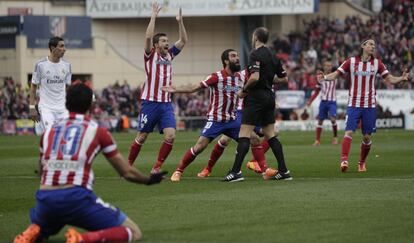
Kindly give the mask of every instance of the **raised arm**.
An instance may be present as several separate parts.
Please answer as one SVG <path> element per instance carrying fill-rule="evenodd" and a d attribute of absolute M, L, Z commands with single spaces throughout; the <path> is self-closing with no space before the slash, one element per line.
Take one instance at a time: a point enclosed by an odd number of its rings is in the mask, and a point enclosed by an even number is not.
<path fill-rule="evenodd" d="M 184 46 L 188 40 L 187 34 L 183 21 L 182 13 L 182 9 L 180 7 L 178 15 L 176 17 L 177 23 L 178 21 L 179 31 L 179 39 L 175 44 L 176 47 L 180 50 L 182 50 Z"/>
<path fill-rule="evenodd" d="M 149 24 L 148 25 L 145 36 L 145 42 L 144 49 L 147 54 L 150 53 L 153 43 L 152 44 L 152 39 L 154 34 L 155 26 L 155 21 L 159 12 L 160 11 L 162 7 L 157 3 L 153 3 L 152 8 L 152 12 Z"/>

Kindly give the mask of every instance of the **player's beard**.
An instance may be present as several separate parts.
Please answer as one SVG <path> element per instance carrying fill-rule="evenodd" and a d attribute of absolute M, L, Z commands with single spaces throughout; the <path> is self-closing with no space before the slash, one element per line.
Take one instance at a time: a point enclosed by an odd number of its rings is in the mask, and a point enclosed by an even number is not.
<path fill-rule="evenodd" d="M 233 63 L 231 61 L 229 67 L 232 72 L 236 72 L 240 71 L 241 68 L 239 63 Z"/>

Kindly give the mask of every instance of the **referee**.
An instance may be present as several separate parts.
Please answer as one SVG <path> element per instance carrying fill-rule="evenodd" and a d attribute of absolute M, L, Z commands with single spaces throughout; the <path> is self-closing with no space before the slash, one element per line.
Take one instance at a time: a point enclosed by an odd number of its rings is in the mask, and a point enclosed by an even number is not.
<path fill-rule="evenodd" d="M 278 172 L 273 178 L 277 180 L 291 180 L 292 178 L 286 166 L 283 153 L 282 145 L 278 139 L 274 128 L 275 118 L 274 112 L 275 110 L 275 94 L 272 88 L 274 82 L 286 81 L 286 72 L 279 61 L 264 44 L 268 41 L 269 32 L 265 27 L 260 27 L 255 29 L 252 36 L 252 44 L 253 50 L 249 57 L 249 64 L 248 68 L 250 76 L 244 87 L 238 94 L 240 98 L 244 98 L 244 105 L 242 117 L 242 124 L 240 129 L 237 150 L 235 160 L 233 167 L 223 180 L 229 182 L 242 181 L 244 179 L 240 170 L 244 159 L 248 151 L 250 144 L 250 136 L 255 126 L 261 126 L 264 135 L 278 162 Z"/>

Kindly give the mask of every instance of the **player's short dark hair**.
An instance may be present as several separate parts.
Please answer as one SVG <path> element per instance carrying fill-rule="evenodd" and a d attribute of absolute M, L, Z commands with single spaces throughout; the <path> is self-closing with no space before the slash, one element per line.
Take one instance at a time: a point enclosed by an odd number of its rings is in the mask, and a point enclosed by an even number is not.
<path fill-rule="evenodd" d="M 93 92 L 89 87 L 82 83 L 79 83 L 72 85 L 68 88 L 66 96 L 66 107 L 70 112 L 85 113 L 90 109 L 92 102 Z"/>
<path fill-rule="evenodd" d="M 168 36 L 164 33 L 158 33 L 154 35 L 152 41 L 153 39 L 153 45 L 154 45 L 158 43 L 160 38 L 163 37 L 164 37 Z"/>
<path fill-rule="evenodd" d="M 267 43 L 269 36 L 269 32 L 267 28 L 263 27 L 259 27 L 255 29 L 253 33 L 254 33 L 254 34 L 258 40 L 259 41 L 263 43 Z"/>
<path fill-rule="evenodd" d="M 225 61 L 228 60 L 229 60 L 229 53 L 236 50 L 233 49 L 227 49 L 224 51 L 223 52 L 221 56 L 221 59 L 223 66 L 224 69 L 226 65 Z"/>
<path fill-rule="evenodd" d="M 50 51 L 52 51 L 52 47 L 55 47 L 56 48 L 59 42 L 60 41 L 64 41 L 64 39 L 60 37 L 56 36 L 55 36 L 49 39 L 49 41 L 48 46 Z"/>

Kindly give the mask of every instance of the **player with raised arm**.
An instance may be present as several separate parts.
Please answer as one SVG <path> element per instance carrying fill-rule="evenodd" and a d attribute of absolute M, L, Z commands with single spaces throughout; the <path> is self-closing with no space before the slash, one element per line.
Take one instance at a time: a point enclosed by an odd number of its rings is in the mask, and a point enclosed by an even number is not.
<path fill-rule="evenodd" d="M 318 122 L 316 129 L 316 139 L 312 146 L 320 146 L 320 139 L 322 131 L 323 126 L 323 121 L 328 118 L 331 120 L 333 133 L 332 144 L 337 146 L 338 142 L 337 135 L 336 112 L 337 108 L 336 97 L 336 88 L 337 80 L 331 81 L 319 80 L 321 81 L 317 81 L 316 87 L 312 94 L 310 98 L 305 104 L 309 107 L 317 96 L 320 94 L 321 96 L 321 100 L 319 105 Z M 323 69 L 325 73 L 330 73 L 332 70 L 332 62 L 329 60 L 325 60 L 323 63 Z"/>
<path fill-rule="evenodd" d="M 348 160 L 351 144 L 353 134 L 358 126 L 358 122 L 361 120 L 363 138 L 360 149 L 360 156 L 358 166 L 358 172 L 366 172 L 366 159 L 371 147 L 371 139 L 372 135 L 376 130 L 376 92 L 375 83 L 376 75 L 379 74 L 386 83 L 395 84 L 409 80 L 409 73 L 404 71 L 402 76 L 398 77 L 391 75 L 382 61 L 374 56 L 376 44 L 373 39 L 367 39 L 361 43 L 361 51 L 359 55 L 349 58 L 334 72 L 325 75 L 322 73 L 318 73 L 318 80 L 336 80 L 340 74 L 348 74 L 348 79 L 350 86 L 347 112 L 345 133 L 343 138 L 340 162 L 340 168 L 342 172 L 346 172 L 348 168 Z"/>
<path fill-rule="evenodd" d="M 66 106 L 70 112 L 69 118 L 61 120 L 48 127 L 41 139 L 40 143 L 41 159 L 43 167 L 41 174 L 41 184 L 39 189 L 36 193 L 36 206 L 30 212 L 31 225 L 22 233 L 15 237 L 14 243 L 27 243 L 38 242 L 58 233 L 66 224 L 92 231 L 81 234 L 72 228 L 66 232 L 67 243 L 116 242 L 128 242 L 139 240 L 142 236 L 139 227 L 120 210 L 106 203 L 94 194 L 92 188 L 94 181 L 94 174 L 92 168 L 93 161 L 99 151 L 102 151 L 107 160 L 122 177 L 131 182 L 150 185 L 161 182 L 165 173 L 157 173 L 147 177 L 136 169 L 128 165 L 119 152 L 115 143 L 107 129 L 100 126 L 86 115 L 92 103 L 92 90 L 83 84 L 77 84 L 67 89 Z"/>
<path fill-rule="evenodd" d="M 71 64 L 62 58 L 66 52 L 64 39 L 60 37 L 52 37 L 49 41 L 48 46 L 50 51 L 48 56 L 37 61 L 35 65 L 34 71 L 32 76 L 29 97 L 29 106 L 31 119 L 36 122 L 41 122 L 43 131 L 50 127 L 55 121 L 68 117 L 68 112 L 65 106 L 66 87 L 71 84 Z M 36 105 L 37 99 L 36 94 L 38 89 L 39 101 Z"/>
<path fill-rule="evenodd" d="M 179 39 L 171 48 L 166 34 L 162 33 L 158 33 L 154 35 L 155 21 L 161 8 L 156 2 L 152 7 L 152 15 L 146 31 L 145 40 L 144 55 L 146 79 L 142 89 L 141 96 L 142 103 L 140 113 L 138 119 L 137 135 L 131 145 L 128 158 L 129 164 L 133 164 L 149 134 L 153 131 L 154 127 L 157 125 L 160 132 L 164 134 L 164 140 L 159 151 L 158 158 L 151 171 L 155 172 L 159 171 L 161 166 L 171 151 L 176 134 L 176 124 L 173 107 L 171 100 L 171 94 L 161 89 L 164 86 L 171 86 L 172 82 L 172 60 L 180 53 L 187 41 L 187 34 L 184 26 L 181 8 L 176 18 L 179 28 Z"/>

